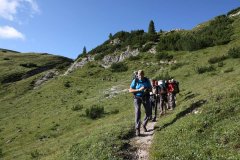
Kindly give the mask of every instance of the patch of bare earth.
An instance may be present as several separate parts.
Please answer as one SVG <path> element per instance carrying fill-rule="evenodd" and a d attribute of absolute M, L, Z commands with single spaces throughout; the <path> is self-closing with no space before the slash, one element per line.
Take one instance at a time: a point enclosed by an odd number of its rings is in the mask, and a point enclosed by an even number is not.
<path fill-rule="evenodd" d="M 134 159 L 139 160 L 148 160 L 149 158 L 149 149 L 151 145 L 154 133 L 154 126 L 156 122 L 149 122 L 147 125 L 148 132 L 144 132 L 143 128 L 141 128 L 140 132 L 140 136 L 136 136 L 130 139 L 130 144 L 132 148 L 136 148 Z"/>

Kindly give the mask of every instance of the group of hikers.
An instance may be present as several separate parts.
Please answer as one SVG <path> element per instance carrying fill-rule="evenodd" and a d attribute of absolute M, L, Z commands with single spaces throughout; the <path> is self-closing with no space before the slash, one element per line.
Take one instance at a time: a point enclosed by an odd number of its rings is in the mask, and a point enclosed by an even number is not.
<path fill-rule="evenodd" d="M 133 93 L 134 100 L 135 114 L 135 122 L 136 136 L 140 136 L 141 118 L 141 104 L 143 104 L 145 111 L 145 116 L 142 124 L 144 132 L 148 131 L 146 127 L 149 120 L 156 121 L 157 115 L 157 108 L 159 108 L 159 112 L 160 116 L 165 114 L 167 109 L 172 110 L 176 107 L 176 94 L 179 93 L 179 82 L 173 79 L 167 80 L 156 80 L 154 79 L 150 81 L 147 77 L 144 77 L 144 71 L 142 70 L 137 71 L 139 72 L 134 72 L 134 76 L 130 86 L 129 92 Z M 153 113 L 153 109 L 154 111 L 154 116 Z"/>

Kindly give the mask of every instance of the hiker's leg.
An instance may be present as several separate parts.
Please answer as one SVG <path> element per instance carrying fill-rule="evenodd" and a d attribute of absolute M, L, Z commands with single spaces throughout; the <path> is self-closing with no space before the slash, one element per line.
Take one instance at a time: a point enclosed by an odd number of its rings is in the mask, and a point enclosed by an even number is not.
<path fill-rule="evenodd" d="M 155 110 L 154 117 L 156 121 L 157 114 L 157 110 L 159 102 L 159 101 L 158 97 L 160 97 L 156 95 L 155 98 L 155 102 L 154 107 L 155 105 L 154 112 Z"/>
<path fill-rule="evenodd" d="M 142 100 L 137 98 L 134 98 L 135 113 L 135 128 L 138 129 L 140 128 L 140 125 L 141 121 L 140 123 L 141 117 L 141 106 Z"/>
<path fill-rule="evenodd" d="M 172 97 L 173 100 L 173 110 L 176 106 L 176 94 L 174 93 L 172 94 L 173 98 Z"/>
<path fill-rule="evenodd" d="M 169 93 L 169 106 L 170 110 L 172 110 L 174 106 L 172 105 L 174 105 L 173 98 L 173 94 L 171 93 Z"/>
<path fill-rule="evenodd" d="M 159 103 L 160 111 L 160 115 L 163 115 L 164 113 L 164 109 L 163 102 L 164 104 L 162 95 L 160 95 L 159 98 Z"/>
<path fill-rule="evenodd" d="M 143 105 L 145 110 L 145 115 L 143 123 L 143 127 L 144 125 L 146 127 L 150 114 L 150 110 L 149 112 L 150 108 L 150 102 L 149 98 L 146 98 L 144 102 L 143 101 Z"/>

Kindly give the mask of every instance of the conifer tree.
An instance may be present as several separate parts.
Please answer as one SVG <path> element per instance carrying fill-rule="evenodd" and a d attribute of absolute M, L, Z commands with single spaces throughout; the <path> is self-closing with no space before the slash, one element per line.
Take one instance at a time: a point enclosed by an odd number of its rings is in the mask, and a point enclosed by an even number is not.
<path fill-rule="evenodd" d="M 148 31 L 149 34 L 155 34 L 156 32 L 153 20 L 151 20 L 149 24 Z"/>
<path fill-rule="evenodd" d="M 109 34 L 109 39 L 112 40 L 113 36 L 112 37 L 112 33 Z"/>
<path fill-rule="evenodd" d="M 86 47 L 84 46 L 83 50 L 82 55 L 86 55 L 87 53 Z"/>

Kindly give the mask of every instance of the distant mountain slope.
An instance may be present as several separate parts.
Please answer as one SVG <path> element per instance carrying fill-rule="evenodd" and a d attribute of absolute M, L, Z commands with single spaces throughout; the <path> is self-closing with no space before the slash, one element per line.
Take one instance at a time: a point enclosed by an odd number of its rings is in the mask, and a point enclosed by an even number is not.
<path fill-rule="evenodd" d="M 62 66 L 62 69 L 72 63 L 71 59 L 59 56 L 56 56 L 48 54 L 24 53 L 13 52 L 9 50 L 0 50 L 0 58 L 1 56 L 0 62 L 0 66 L 1 70 L 0 75 L 0 81 L 2 84 L 7 83 L 14 82 L 29 77 L 47 70 L 59 67 L 60 69 Z"/>

